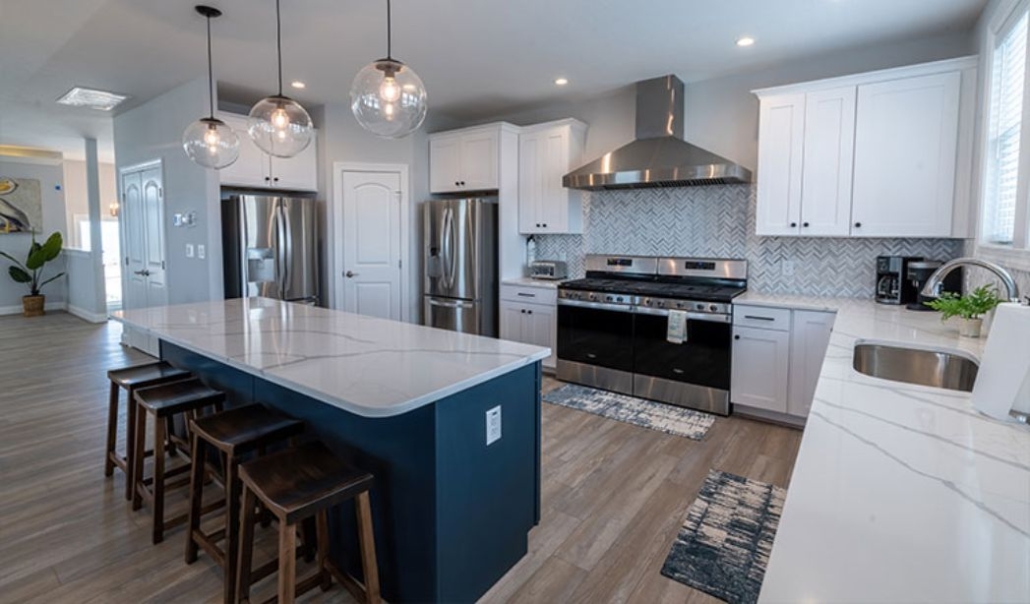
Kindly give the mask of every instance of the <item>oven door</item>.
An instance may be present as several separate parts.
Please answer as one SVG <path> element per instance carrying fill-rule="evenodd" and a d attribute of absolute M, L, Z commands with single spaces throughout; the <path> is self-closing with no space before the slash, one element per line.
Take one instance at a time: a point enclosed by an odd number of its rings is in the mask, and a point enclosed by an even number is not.
<path fill-rule="evenodd" d="M 727 315 L 696 313 L 687 313 L 687 338 L 681 345 L 667 341 L 668 311 L 638 307 L 634 316 L 634 355 L 633 370 L 635 374 L 634 395 L 720 414 L 728 414 L 731 367 L 732 332 L 731 316 Z"/>
<path fill-rule="evenodd" d="M 570 300 L 558 300 L 558 319 L 557 365 L 556 372 L 558 379 L 625 393 L 632 394 L 633 336 L 634 317 L 632 307 Z"/>

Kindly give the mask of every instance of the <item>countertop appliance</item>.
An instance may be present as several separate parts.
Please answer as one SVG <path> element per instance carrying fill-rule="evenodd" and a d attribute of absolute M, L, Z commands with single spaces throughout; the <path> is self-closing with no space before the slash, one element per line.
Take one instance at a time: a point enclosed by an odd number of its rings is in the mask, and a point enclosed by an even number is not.
<path fill-rule="evenodd" d="M 536 260 L 529 264 L 529 276 L 534 279 L 551 280 L 560 280 L 567 278 L 567 266 L 564 261 L 550 260 Z"/>
<path fill-rule="evenodd" d="M 424 324 L 433 327 L 486 336 L 496 337 L 498 332 L 497 199 L 481 198 L 429 200 L 423 204 L 424 248 Z"/>
<path fill-rule="evenodd" d="M 908 262 L 906 277 L 916 293 L 916 300 L 907 304 L 906 308 L 910 310 L 925 311 L 933 311 L 933 309 L 925 305 L 925 302 L 934 299 L 925 296 L 920 293 L 932 274 L 943 265 L 943 262 L 934 260 L 921 260 Z M 963 270 L 959 268 L 947 274 L 943 282 L 942 292 L 948 292 L 961 295 L 963 291 Z"/>
<path fill-rule="evenodd" d="M 263 194 L 248 194 L 226 191 L 222 197 L 222 232 L 225 298 L 234 298 L 258 296 L 309 304 L 319 304 L 317 237 L 317 201 L 312 198 L 289 197 Z"/>
<path fill-rule="evenodd" d="M 684 126 L 684 83 L 673 74 L 636 83 L 636 135 L 634 140 L 565 175 L 563 179 L 563 187 L 586 190 L 747 183 L 752 181 L 752 173 L 742 166 L 683 140 Z"/>
<path fill-rule="evenodd" d="M 732 340 L 732 299 L 746 290 L 747 261 L 723 259 L 587 255 L 586 278 L 562 282 L 558 287 L 558 343 L 556 372 L 558 379 L 724 415 L 728 415 Z M 671 324 L 682 326 L 677 337 L 672 337 Z"/>
<path fill-rule="evenodd" d="M 915 302 L 918 290 L 914 288 L 908 277 L 908 267 L 911 262 L 923 261 L 923 257 L 889 256 L 878 256 L 876 262 L 875 301 L 882 304 L 899 305 Z"/>

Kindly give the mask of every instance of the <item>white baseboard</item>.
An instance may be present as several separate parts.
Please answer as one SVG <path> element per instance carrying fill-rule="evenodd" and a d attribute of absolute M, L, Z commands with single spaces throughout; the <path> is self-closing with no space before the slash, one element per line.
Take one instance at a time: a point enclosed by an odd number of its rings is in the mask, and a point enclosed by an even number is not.
<path fill-rule="evenodd" d="M 22 314 L 24 308 L 20 305 L 12 305 L 10 306 L 0 306 L 0 315 L 9 315 Z M 67 305 L 65 301 L 61 301 L 57 302 L 46 302 L 43 309 L 47 311 L 66 310 Z"/>
<path fill-rule="evenodd" d="M 103 323 L 107 321 L 108 317 L 106 313 L 94 313 L 74 306 L 68 305 L 66 309 L 68 313 L 86 321 L 92 323 Z"/>

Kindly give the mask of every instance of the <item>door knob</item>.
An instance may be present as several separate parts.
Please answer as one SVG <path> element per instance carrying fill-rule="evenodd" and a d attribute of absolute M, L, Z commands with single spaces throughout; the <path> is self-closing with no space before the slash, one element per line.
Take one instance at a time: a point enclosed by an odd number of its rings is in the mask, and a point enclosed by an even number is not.
<path fill-rule="evenodd" d="M 358 274 L 353 272 L 353 271 L 348 270 L 347 272 L 346 270 L 345 276 L 348 278 L 352 278 L 357 276 Z"/>

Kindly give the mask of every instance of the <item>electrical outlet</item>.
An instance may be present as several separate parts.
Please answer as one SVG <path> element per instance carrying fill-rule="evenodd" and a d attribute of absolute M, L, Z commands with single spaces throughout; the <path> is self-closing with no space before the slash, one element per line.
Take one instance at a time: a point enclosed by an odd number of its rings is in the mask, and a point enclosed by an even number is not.
<path fill-rule="evenodd" d="M 206 246 L 203 244 L 197 244 L 197 257 L 202 260 L 206 258 Z"/>
<path fill-rule="evenodd" d="M 783 260 L 781 263 L 781 270 L 782 276 L 788 277 L 794 275 L 795 269 L 795 265 L 794 261 L 788 260 Z"/>
<path fill-rule="evenodd" d="M 502 434 L 501 423 L 501 407 L 498 406 L 486 411 L 486 445 L 490 445 L 500 439 Z"/>
<path fill-rule="evenodd" d="M 194 245 L 192 244 L 187 243 L 185 247 L 185 254 L 187 258 L 193 258 L 194 256 Z"/>

